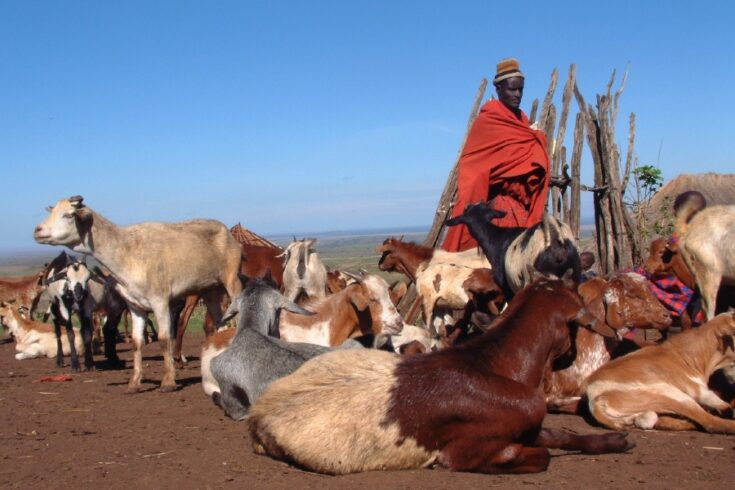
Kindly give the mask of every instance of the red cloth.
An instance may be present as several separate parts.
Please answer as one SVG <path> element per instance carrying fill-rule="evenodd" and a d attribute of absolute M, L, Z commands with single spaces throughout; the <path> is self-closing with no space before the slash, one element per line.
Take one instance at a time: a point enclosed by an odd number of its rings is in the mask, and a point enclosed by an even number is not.
<path fill-rule="evenodd" d="M 467 204 L 487 201 L 491 186 L 494 194 L 498 193 L 494 200 L 495 207 L 508 213 L 506 217 L 494 220 L 495 225 L 503 227 L 529 227 L 540 222 L 546 205 L 549 177 L 549 160 L 546 150 L 546 137 L 544 132 L 530 128 L 527 116 L 522 112 L 519 120 L 514 113 L 498 100 L 491 100 L 483 106 L 471 129 L 459 162 L 457 199 L 453 209 L 452 217 L 462 214 Z M 478 246 L 465 225 L 450 227 L 443 245 L 444 250 L 460 251 Z"/>

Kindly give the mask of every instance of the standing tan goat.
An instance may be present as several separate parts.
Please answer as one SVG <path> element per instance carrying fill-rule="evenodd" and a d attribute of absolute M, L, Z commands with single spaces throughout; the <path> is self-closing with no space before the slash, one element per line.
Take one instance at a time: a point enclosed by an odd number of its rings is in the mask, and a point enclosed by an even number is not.
<path fill-rule="evenodd" d="M 146 324 L 148 311 L 152 311 L 159 326 L 159 340 L 164 360 L 165 373 L 161 383 L 161 391 L 173 391 L 176 387 L 171 345 L 171 301 L 193 293 L 205 293 L 204 298 L 210 312 L 217 322 L 221 318 L 220 301 L 224 287 L 231 298 L 237 296 L 242 288 L 238 275 L 242 250 L 223 223 L 212 220 L 194 220 L 178 223 L 149 222 L 123 227 L 118 226 L 83 204 L 81 195 L 59 200 L 49 211 L 49 216 L 35 228 L 34 237 L 38 243 L 54 245 L 64 245 L 77 252 L 92 255 L 109 270 L 119 284 L 119 291 L 127 302 L 133 318 L 134 371 L 128 385 L 128 392 L 137 392 L 141 387 L 143 334 Z"/>

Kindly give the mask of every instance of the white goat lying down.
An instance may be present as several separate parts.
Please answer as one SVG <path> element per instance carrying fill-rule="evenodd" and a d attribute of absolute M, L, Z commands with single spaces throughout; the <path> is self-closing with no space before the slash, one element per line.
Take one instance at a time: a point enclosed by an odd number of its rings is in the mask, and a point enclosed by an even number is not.
<path fill-rule="evenodd" d="M 669 339 L 661 345 L 647 347 L 611 361 L 594 372 L 587 380 L 586 393 L 590 411 L 597 421 L 608 427 L 618 430 L 633 427 L 645 429 L 689 430 L 700 428 L 708 432 L 735 433 L 735 420 L 729 420 L 712 415 L 702 407 L 722 411 L 730 409 L 730 405 L 707 387 L 708 380 L 714 371 L 735 366 L 735 347 L 732 342 L 735 331 L 735 311 L 719 315 L 699 328 L 687 331 Z"/>
<path fill-rule="evenodd" d="M 57 354 L 57 342 L 53 327 L 47 324 L 26 319 L 12 304 L 2 304 L 0 308 L 0 323 L 12 332 L 16 340 L 16 359 L 20 360 L 41 357 L 54 358 Z M 78 328 L 75 328 L 74 344 L 78 353 L 84 353 L 83 340 Z M 61 336 L 62 354 L 69 357 L 71 351 L 68 336 Z"/>

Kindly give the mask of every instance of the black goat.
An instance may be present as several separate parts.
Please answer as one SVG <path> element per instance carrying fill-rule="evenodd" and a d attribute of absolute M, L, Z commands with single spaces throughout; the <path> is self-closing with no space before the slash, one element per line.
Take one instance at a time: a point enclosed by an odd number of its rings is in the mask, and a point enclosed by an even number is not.
<path fill-rule="evenodd" d="M 520 289 L 531 282 L 535 272 L 559 278 L 563 277 L 565 272 L 571 269 L 573 280 L 578 283 L 580 278 L 581 266 L 579 254 L 568 226 L 551 216 L 545 214 L 541 222 L 528 228 L 504 228 L 493 225 L 492 220 L 507 215 L 504 211 L 494 209 L 490 203 L 469 204 L 461 215 L 446 221 L 447 226 L 465 224 L 491 263 L 495 281 L 502 289 L 508 301 Z"/>

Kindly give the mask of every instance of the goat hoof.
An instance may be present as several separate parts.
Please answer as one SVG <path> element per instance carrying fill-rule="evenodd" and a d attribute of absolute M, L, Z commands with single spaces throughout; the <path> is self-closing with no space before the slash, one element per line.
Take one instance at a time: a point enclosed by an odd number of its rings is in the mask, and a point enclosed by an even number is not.
<path fill-rule="evenodd" d="M 164 393 L 168 393 L 176 391 L 178 388 L 178 386 L 174 384 L 175 385 L 161 385 L 159 389 L 160 392 Z"/>
<path fill-rule="evenodd" d="M 134 386 L 129 385 L 126 390 L 126 394 L 136 394 L 141 392 L 143 388 L 139 385 L 132 385 Z"/>
<path fill-rule="evenodd" d="M 97 370 L 94 364 L 90 365 L 85 365 L 84 370 L 90 372 L 96 371 Z"/>
<path fill-rule="evenodd" d="M 80 366 L 78 365 L 72 365 L 71 370 L 75 373 L 79 373 L 81 370 Z"/>
<path fill-rule="evenodd" d="M 111 366 L 118 367 L 124 367 L 125 363 L 125 362 L 116 355 L 109 355 L 111 356 L 106 356 L 106 363 Z"/>
<path fill-rule="evenodd" d="M 730 419 L 734 418 L 735 415 L 732 407 L 728 407 L 717 411 L 720 417 Z"/>

